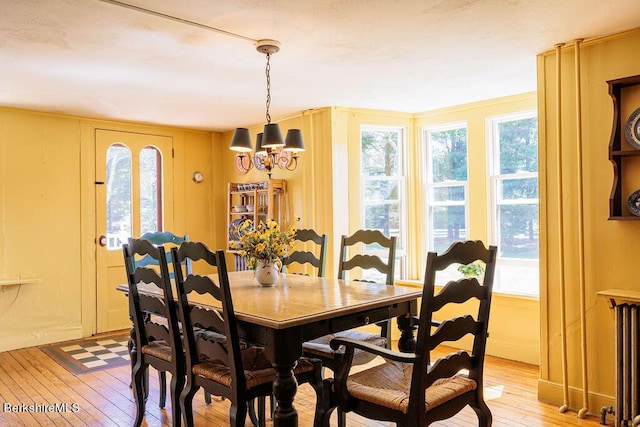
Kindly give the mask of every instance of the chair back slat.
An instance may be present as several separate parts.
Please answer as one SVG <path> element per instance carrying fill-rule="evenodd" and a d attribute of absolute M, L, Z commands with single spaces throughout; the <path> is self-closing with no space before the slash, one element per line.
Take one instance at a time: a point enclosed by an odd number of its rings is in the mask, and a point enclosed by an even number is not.
<path fill-rule="evenodd" d="M 164 317 L 166 318 L 168 314 L 167 311 L 167 306 L 166 306 L 163 298 L 153 295 L 143 294 L 139 294 L 139 308 L 147 314 L 152 314 Z"/>
<path fill-rule="evenodd" d="M 357 254 L 349 260 L 342 263 L 343 270 L 351 270 L 356 268 L 367 269 L 374 269 L 382 273 L 386 274 L 388 268 L 388 264 L 379 257 L 375 255 L 367 255 Z"/>
<path fill-rule="evenodd" d="M 310 264 L 314 267 L 318 268 L 320 265 L 320 261 L 315 254 L 309 251 L 295 251 L 289 256 L 285 259 L 286 264 L 284 265 L 289 265 L 296 262 L 300 264 L 306 264 L 304 263 Z"/>
<path fill-rule="evenodd" d="M 429 350 L 432 350 L 444 342 L 453 342 L 458 340 L 469 334 L 476 334 L 478 329 L 478 324 L 471 315 L 465 315 L 449 320 L 443 321 L 431 335 L 431 339 L 429 343 Z"/>
<path fill-rule="evenodd" d="M 309 264 L 317 269 L 317 277 L 324 277 L 326 265 L 326 255 L 328 239 L 328 234 L 319 235 L 314 229 L 297 229 L 295 235 L 295 243 L 301 243 L 312 242 L 318 247 L 313 249 L 315 251 L 301 250 L 295 250 L 283 259 L 283 265 L 285 268 L 295 263 L 302 265 Z"/>
<path fill-rule="evenodd" d="M 184 290 L 187 294 L 193 292 L 195 292 L 201 295 L 210 294 L 215 298 L 221 302 L 222 296 L 219 288 L 208 276 L 194 275 L 189 275 L 185 280 L 183 286 L 184 286 Z"/>
<path fill-rule="evenodd" d="M 170 342 L 170 333 L 168 329 L 165 325 L 151 321 L 145 322 L 144 329 L 147 337 L 149 341 L 162 340 L 166 342 Z"/>
<path fill-rule="evenodd" d="M 386 236 L 378 230 L 370 230 L 360 229 L 350 236 L 345 236 L 343 241 L 346 246 L 352 246 L 358 243 L 371 244 L 375 243 L 387 248 L 391 246 L 390 238 Z"/>
<path fill-rule="evenodd" d="M 193 327 L 211 330 L 220 334 L 225 334 L 225 322 L 222 313 L 218 310 L 211 310 L 198 307 L 192 307 L 189 316 Z"/>
<path fill-rule="evenodd" d="M 434 296 L 430 303 L 433 305 L 433 312 L 439 311 L 444 305 L 452 303 L 460 304 L 474 298 L 480 300 L 485 298 L 487 289 L 483 286 L 474 278 L 458 280 L 456 281 L 452 281 L 447 284 L 440 293 Z"/>
<path fill-rule="evenodd" d="M 473 364 L 473 360 L 469 353 L 463 350 L 461 350 L 456 353 L 451 353 L 446 356 L 439 359 L 429 368 L 426 377 L 425 387 L 428 387 L 439 379 L 452 377 L 463 369 L 467 369 Z"/>

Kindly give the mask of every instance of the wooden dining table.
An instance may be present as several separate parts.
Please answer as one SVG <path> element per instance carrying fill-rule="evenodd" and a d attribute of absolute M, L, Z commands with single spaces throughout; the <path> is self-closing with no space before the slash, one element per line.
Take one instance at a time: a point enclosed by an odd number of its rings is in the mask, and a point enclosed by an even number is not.
<path fill-rule="evenodd" d="M 297 384 L 293 372 L 297 359 L 302 356 L 302 343 L 329 334 L 396 317 L 401 334 L 398 345 L 400 351 L 412 351 L 415 346 L 413 315 L 417 314 L 417 301 L 422 295 L 422 290 L 414 287 L 397 286 L 290 274 L 283 274 L 273 287 L 260 286 L 253 277 L 253 271 L 229 272 L 230 288 L 240 337 L 250 342 L 263 346 L 276 372 L 273 391 L 277 404 L 273 422 L 275 427 L 294 427 L 298 425 L 298 415 L 293 403 L 297 390 Z M 220 307 L 218 303 L 199 295 L 192 298 L 192 303 L 206 307 Z M 127 292 L 127 285 L 119 285 L 117 289 Z M 211 275 L 212 279 L 217 282 L 217 275 Z M 145 292 L 144 284 L 138 290 Z M 148 292 L 157 292 L 156 288 Z"/>

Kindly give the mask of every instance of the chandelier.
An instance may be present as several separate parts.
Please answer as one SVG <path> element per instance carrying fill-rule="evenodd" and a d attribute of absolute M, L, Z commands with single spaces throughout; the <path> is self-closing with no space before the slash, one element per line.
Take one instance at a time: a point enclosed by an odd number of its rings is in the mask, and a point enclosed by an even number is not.
<path fill-rule="evenodd" d="M 235 159 L 236 170 L 241 173 L 246 173 L 254 166 L 259 170 L 266 171 L 270 179 L 272 171 L 276 166 L 282 169 L 293 170 L 297 167 L 297 153 L 305 150 L 301 129 L 289 129 L 284 140 L 279 125 L 271 122 L 271 117 L 269 111 L 271 100 L 270 73 L 270 61 L 271 55 L 279 51 L 280 43 L 274 40 L 258 40 L 256 50 L 266 55 L 266 87 L 267 91 L 266 102 L 266 123 L 262 133 L 257 134 L 255 151 L 253 155 L 249 154 L 253 151 L 250 132 L 245 128 L 236 128 L 231 141 L 230 149 L 237 152 Z"/>

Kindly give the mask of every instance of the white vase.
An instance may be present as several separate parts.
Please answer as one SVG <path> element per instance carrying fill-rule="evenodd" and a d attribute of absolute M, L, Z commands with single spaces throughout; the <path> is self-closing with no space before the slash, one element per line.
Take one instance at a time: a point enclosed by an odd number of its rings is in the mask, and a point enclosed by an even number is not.
<path fill-rule="evenodd" d="M 280 260 L 273 261 L 257 260 L 257 266 L 255 272 L 255 277 L 259 284 L 263 286 L 274 286 L 279 277 L 279 272 L 280 268 L 278 266 Z"/>

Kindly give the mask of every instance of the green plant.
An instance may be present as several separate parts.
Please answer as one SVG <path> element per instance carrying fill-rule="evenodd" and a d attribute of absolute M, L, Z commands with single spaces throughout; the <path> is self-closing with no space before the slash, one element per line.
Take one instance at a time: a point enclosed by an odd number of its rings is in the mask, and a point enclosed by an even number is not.
<path fill-rule="evenodd" d="M 473 264 L 462 264 L 458 266 L 457 270 L 466 276 L 472 276 L 479 277 L 484 273 L 484 269 L 481 265 L 471 263 Z"/>

